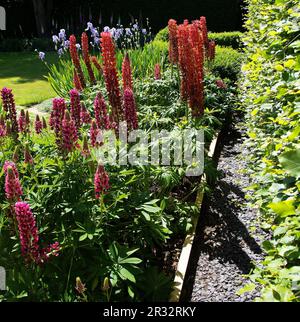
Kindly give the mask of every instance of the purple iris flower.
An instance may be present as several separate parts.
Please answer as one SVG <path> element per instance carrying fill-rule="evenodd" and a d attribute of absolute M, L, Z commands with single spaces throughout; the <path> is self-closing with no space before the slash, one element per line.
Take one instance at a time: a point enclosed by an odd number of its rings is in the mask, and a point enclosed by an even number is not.
<path fill-rule="evenodd" d="M 53 41 L 56 45 L 59 41 L 59 37 L 57 35 L 53 35 L 52 38 Z"/>
<path fill-rule="evenodd" d="M 68 41 L 67 39 L 64 43 L 64 48 L 65 50 L 69 49 L 70 43 L 69 39 Z"/>
<path fill-rule="evenodd" d="M 58 51 L 59 58 L 60 57 L 64 54 L 62 53 L 64 53 L 62 48 L 61 47 Z"/>
<path fill-rule="evenodd" d="M 45 58 L 45 53 L 43 52 L 39 52 L 39 58 L 43 61 Z"/>
<path fill-rule="evenodd" d="M 93 28 L 94 29 L 93 25 L 90 21 L 89 23 L 88 21 L 87 26 L 86 32 L 87 30 L 91 30 L 91 32 Z"/>
<path fill-rule="evenodd" d="M 65 30 L 66 29 L 61 29 L 58 36 L 60 40 L 65 40 L 66 35 Z"/>
<path fill-rule="evenodd" d="M 125 31 L 127 36 L 132 36 L 132 33 L 130 28 L 126 28 Z"/>

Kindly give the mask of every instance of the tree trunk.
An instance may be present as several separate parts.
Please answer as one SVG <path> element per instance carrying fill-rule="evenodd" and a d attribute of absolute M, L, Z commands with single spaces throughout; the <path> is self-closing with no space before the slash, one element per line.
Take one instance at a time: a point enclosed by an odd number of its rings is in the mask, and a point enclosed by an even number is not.
<path fill-rule="evenodd" d="M 37 33 L 39 37 L 41 37 L 49 34 L 51 22 L 51 15 L 53 4 L 53 0 L 32 0 L 33 2 L 34 13 L 36 22 Z"/>

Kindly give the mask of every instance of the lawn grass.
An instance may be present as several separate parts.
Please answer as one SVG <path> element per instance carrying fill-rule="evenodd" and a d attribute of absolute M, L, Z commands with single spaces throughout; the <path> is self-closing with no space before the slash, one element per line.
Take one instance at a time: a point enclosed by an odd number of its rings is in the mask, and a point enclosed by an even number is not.
<path fill-rule="evenodd" d="M 38 58 L 38 54 L 34 52 L 9 52 L 7 53 L 0 53 L 0 88 L 7 87 L 13 89 L 17 105 L 28 106 L 39 103 L 56 95 L 50 85 L 44 77 L 48 72 L 47 68 L 43 62 Z M 58 59 L 57 53 L 53 52 L 46 53 L 46 61 L 49 63 L 55 63 Z"/>

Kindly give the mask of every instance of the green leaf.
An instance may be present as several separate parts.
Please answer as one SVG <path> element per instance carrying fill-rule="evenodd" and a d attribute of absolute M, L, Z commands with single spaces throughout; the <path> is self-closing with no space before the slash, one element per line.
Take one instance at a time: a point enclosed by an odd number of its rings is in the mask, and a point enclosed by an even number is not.
<path fill-rule="evenodd" d="M 119 264 L 139 264 L 143 261 L 141 259 L 133 257 L 128 257 L 130 258 L 121 259 L 119 262 Z"/>
<path fill-rule="evenodd" d="M 269 206 L 273 211 L 281 217 L 286 217 L 295 214 L 295 207 L 293 206 L 294 200 L 292 199 L 288 200 L 275 203 L 270 203 Z"/>
<path fill-rule="evenodd" d="M 298 150 L 294 150 L 283 153 L 279 158 L 279 161 L 282 167 L 291 175 L 297 178 L 300 177 L 300 149 L 296 149 Z"/>
<path fill-rule="evenodd" d="M 88 234 L 84 233 L 86 234 L 84 234 L 79 237 L 79 241 L 84 241 L 86 238 L 87 240 Z"/>
<path fill-rule="evenodd" d="M 120 276 L 121 274 L 121 278 L 124 277 L 122 278 L 126 280 L 127 279 L 132 282 L 135 283 L 136 281 L 136 280 L 133 274 L 126 269 L 127 268 L 122 267 L 119 272 Z"/>
<path fill-rule="evenodd" d="M 247 284 L 242 288 L 238 291 L 235 293 L 238 295 L 243 295 L 244 293 L 253 292 L 251 291 L 255 290 L 256 286 L 254 283 L 249 283 Z"/>

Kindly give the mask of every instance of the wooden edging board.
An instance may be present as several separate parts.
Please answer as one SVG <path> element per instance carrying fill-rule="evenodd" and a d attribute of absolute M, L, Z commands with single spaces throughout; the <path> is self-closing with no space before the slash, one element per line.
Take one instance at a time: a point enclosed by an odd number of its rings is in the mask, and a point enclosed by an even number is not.
<path fill-rule="evenodd" d="M 196 200 L 195 204 L 199 207 L 199 211 L 197 215 L 193 217 L 192 222 L 192 229 L 186 237 L 183 245 L 176 271 L 173 285 L 173 289 L 171 293 L 169 301 L 172 302 L 179 302 L 186 273 L 190 257 L 194 239 L 195 238 L 198 221 L 201 211 L 202 204 L 204 196 L 204 188 L 206 184 L 206 177 L 204 173 L 200 178 L 200 182 L 199 186 Z M 211 143 L 209 149 L 208 156 L 212 158 L 214 157 L 219 136 L 221 132 L 219 132 L 214 138 Z"/>

